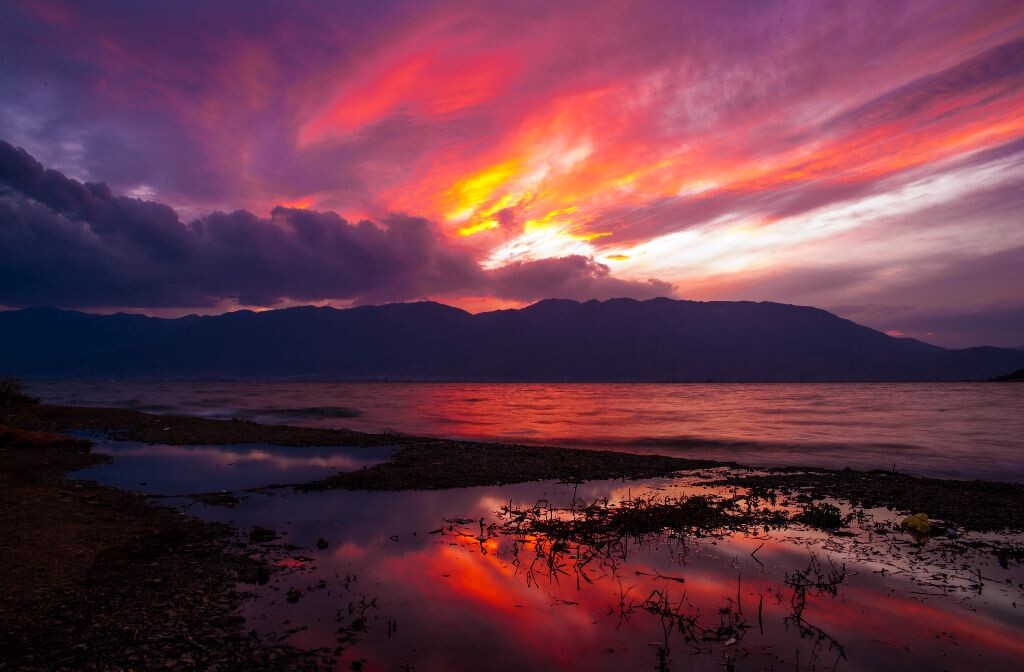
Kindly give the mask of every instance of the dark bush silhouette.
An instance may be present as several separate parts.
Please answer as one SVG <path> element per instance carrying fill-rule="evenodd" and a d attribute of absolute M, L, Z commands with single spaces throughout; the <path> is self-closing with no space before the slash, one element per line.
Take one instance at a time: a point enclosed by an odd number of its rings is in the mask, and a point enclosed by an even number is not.
<path fill-rule="evenodd" d="M 38 403 L 38 399 L 31 397 L 24 393 L 24 388 L 22 382 L 14 378 L 8 377 L 0 378 L 0 407 L 18 405 L 16 404 Z"/>

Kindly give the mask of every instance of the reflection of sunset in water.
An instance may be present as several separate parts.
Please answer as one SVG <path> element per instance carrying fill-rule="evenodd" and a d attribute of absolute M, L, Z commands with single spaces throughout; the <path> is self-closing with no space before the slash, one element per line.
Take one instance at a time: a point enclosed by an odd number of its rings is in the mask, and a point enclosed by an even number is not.
<path fill-rule="evenodd" d="M 1020 435 L 1024 435 L 1024 420 L 1016 388 L 978 383 L 910 384 L 538 384 L 448 383 L 214 382 L 203 385 L 203 396 L 196 396 L 195 384 L 175 381 L 139 381 L 133 385 L 133 399 L 124 399 L 123 385 L 108 381 L 33 381 L 31 392 L 53 403 L 132 407 L 140 410 L 222 417 L 243 417 L 265 422 L 347 428 L 364 431 L 608 449 L 738 461 L 750 464 L 777 464 L 869 469 L 898 467 L 921 475 L 998 480 L 1024 480 L 1024 465 L 1019 458 Z"/>
<path fill-rule="evenodd" d="M 975 575 L 957 563 L 942 563 L 938 545 L 920 547 L 899 533 L 867 543 L 875 528 L 869 519 L 854 525 L 855 536 L 843 537 L 806 529 L 736 532 L 720 537 L 655 537 L 627 540 L 621 548 L 596 549 L 531 533 L 514 534 L 496 527 L 502 507 L 568 506 L 574 496 L 588 503 L 608 496 L 613 502 L 644 493 L 694 494 L 705 490 L 664 481 L 641 483 L 538 484 L 432 492 L 371 493 L 337 492 L 254 499 L 229 515 L 240 522 L 276 520 L 288 543 L 309 547 L 321 534 L 332 541 L 326 552 L 294 551 L 314 559 L 303 571 L 275 576 L 271 591 L 248 607 L 249 622 L 259 629 L 277 633 L 284 619 L 302 627 L 289 641 L 305 647 L 330 647 L 344 635 L 342 662 L 363 659 L 374 669 L 399 669 L 408 662 L 417 670 L 530 669 L 656 669 L 658 647 L 665 643 L 662 619 L 653 612 L 653 596 L 665 594 L 676 615 L 692 621 L 697 641 L 688 640 L 675 625 L 667 641 L 672 668 L 716 670 L 735 657 L 738 669 L 788 668 L 814 660 L 820 669 L 957 669 L 980 660 L 992 669 L 1009 669 L 1024 653 L 1020 632 L 1024 623 L 1013 603 L 1021 600 L 1019 568 L 1001 569 L 987 551 L 960 560 L 980 569 L 986 583 L 979 593 Z M 786 579 L 808 568 L 813 556 L 823 571 L 842 573 L 834 595 L 810 589 L 799 621 L 794 619 L 794 588 Z M 296 605 L 282 599 L 287 586 L 308 590 Z M 365 614 L 367 631 L 349 632 L 349 625 L 372 600 Z M 894 515 L 877 509 L 868 513 L 881 523 Z M 935 587 L 937 574 L 948 573 L 944 588 Z M 203 516 L 220 517 L 218 509 L 203 509 Z"/>
<path fill-rule="evenodd" d="M 93 448 L 94 452 L 114 457 L 113 464 L 79 471 L 80 477 L 116 483 L 151 494 L 172 495 L 218 490 L 234 490 L 260 486 L 272 482 L 280 483 L 309 480 L 345 471 L 349 471 L 386 461 L 390 448 L 368 449 L 353 449 L 342 447 L 314 448 L 285 447 L 262 444 L 247 444 L 220 446 L 189 446 L 153 445 L 123 442 L 100 442 Z"/>

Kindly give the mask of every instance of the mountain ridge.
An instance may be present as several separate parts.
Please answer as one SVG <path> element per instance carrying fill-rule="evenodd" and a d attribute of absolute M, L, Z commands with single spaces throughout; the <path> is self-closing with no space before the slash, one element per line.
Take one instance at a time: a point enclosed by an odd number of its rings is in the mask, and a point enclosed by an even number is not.
<path fill-rule="evenodd" d="M 893 337 L 815 307 L 752 301 L 693 301 L 659 298 L 642 301 L 631 299 L 588 300 L 546 299 L 526 307 L 473 314 L 432 300 L 346 308 L 300 306 L 264 311 L 240 310 L 213 316 L 191 315 L 169 319 L 129 313 L 105 315 L 41 307 L 0 312 L 0 373 L 27 376 L 158 376 L 316 377 L 338 379 L 398 380 L 597 381 L 760 381 L 983 380 L 1024 367 L 1024 351 L 984 346 L 954 351 L 913 339 Z"/>

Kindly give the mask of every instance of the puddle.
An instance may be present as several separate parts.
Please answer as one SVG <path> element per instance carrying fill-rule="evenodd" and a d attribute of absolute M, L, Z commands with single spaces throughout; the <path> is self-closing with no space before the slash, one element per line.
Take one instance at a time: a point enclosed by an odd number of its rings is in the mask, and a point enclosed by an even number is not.
<path fill-rule="evenodd" d="M 335 656 L 338 669 L 432 670 L 621 669 L 798 670 L 957 669 L 980 662 L 992 669 L 1013 669 L 1024 654 L 1021 569 L 1000 567 L 991 552 L 942 539 L 920 546 L 905 533 L 878 534 L 879 528 L 896 520 L 895 513 L 877 510 L 864 513 L 847 538 L 805 529 L 736 532 L 717 537 L 650 536 L 597 547 L 502 530 L 506 507 L 572 507 L 572 501 L 705 493 L 706 489 L 661 479 L 645 483 L 597 482 L 577 486 L 541 483 L 444 491 L 388 493 L 340 492 L 293 494 L 285 490 L 256 495 L 232 510 L 194 505 L 190 512 L 212 520 L 231 520 L 246 531 L 256 525 L 271 527 L 282 535 L 269 552 L 283 568 L 265 587 L 245 586 L 257 595 L 244 609 L 250 627 Z"/>
<path fill-rule="evenodd" d="M 351 471 L 387 461 L 394 448 L 387 447 L 286 447 L 261 444 L 246 444 L 222 446 L 181 446 L 153 445 L 131 442 L 97 441 L 91 452 L 113 456 L 114 460 L 111 464 L 100 465 L 75 472 L 75 477 L 154 495 L 174 495 L 224 490 L 232 491 L 258 487 L 271 483 L 288 483 L 305 482 L 346 471 Z"/>
<path fill-rule="evenodd" d="M 255 527 L 270 528 L 272 541 L 247 547 L 277 568 L 264 586 L 242 585 L 252 596 L 242 607 L 247 628 L 322 654 L 328 666 L 338 669 L 442 671 L 490 669 L 809 670 L 957 669 L 980 664 L 991 670 L 1015 669 L 1024 653 L 1024 570 L 1018 565 L 1001 566 L 983 534 L 918 542 L 897 528 L 900 516 L 885 510 L 860 511 L 842 536 L 797 526 L 784 529 L 756 526 L 721 533 L 561 536 L 543 525 L 549 520 L 576 521 L 639 499 L 711 495 L 728 498 L 746 491 L 704 486 L 695 477 L 637 482 L 539 483 L 433 491 L 295 493 L 286 487 L 251 493 L 229 508 L 182 500 L 185 510 L 204 519 L 236 523 L 242 543 Z M 274 482 L 296 482 L 384 461 L 390 449 L 245 446 L 160 446 L 103 441 L 96 450 L 114 456 L 114 463 L 77 472 L 78 476 L 159 495 L 242 489 Z M 782 500 L 765 508 L 794 508 Z M 1022 546 L 1024 534 L 1010 540 Z"/>

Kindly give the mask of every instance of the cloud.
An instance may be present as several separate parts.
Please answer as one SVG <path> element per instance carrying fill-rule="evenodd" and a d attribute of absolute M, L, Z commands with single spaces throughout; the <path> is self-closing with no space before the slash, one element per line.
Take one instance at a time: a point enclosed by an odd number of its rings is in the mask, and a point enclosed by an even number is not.
<path fill-rule="evenodd" d="M 575 255 L 559 258 L 550 258 L 527 262 L 515 262 L 491 271 L 490 286 L 495 295 L 502 298 L 526 301 L 538 296 L 579 300 L 596 299 L 602 300 L 626 296 L 638 299 L 648 299 L 663 296 L 673 296 L 675 292 L 671 284 L 652 279 L 645 282 L 628 281 L 612 276 L 609 267 L 583 256 Z"/>
<path fill-rule="evenodd" d="M 685 289 L 689 298 L 762 298 L 819 305 L 885 304 L 957 312 L 967 304 L 955 271 L 973 258 L 1022 244 L 1020 182 L 993 172 L 1024 148 L 1024 3 L 1010 1 L 922 0 L 912 3 L 866 0 L 854 3 L 576 0 L 560 2 L 265 2 L 253 13 L 211 3 L 127 3 L 87 7 L 65 0 L 0 2 L 0 134 L 79 182 L 38 174 L 4 200 L 5 226 L 49 236 L 49 248 L 22 242 L 24 254 L 1 251 L 6 292 L 25 302 L 77 301 L 139 306 L 213 303 L 333 300 L 351 302 L 473 295 L 519 301 L 528 296 L 651 295 L 665 286 L 622 279 L 656 277 Z M 969 306 L 1023 297 L 982 268 Z M 101 178 L 126 200 L 91 192 Z M 277 204 L 300 204 L 322 212 L 275 211 Z"/>
<path fill-rule="evenodd" d="M 1024 302 L 1020 297 L 1020 287 L 1024 287 L 1024 245 L 989 253 L 967 251 L 940 254 L 920 260 L 910 272 L 881 257 L 872 263 L 863 260 L 844 264 L 794 266 L 738 276 L 730 282 L 723 281 L 701 295 L 706 299 L 721 299 L 739 295 L 755 300 L 783 301 L 820 306 L 841 316 L 882 331 L 894 331 L 945 347 L 964 347 L 982 345 L 1017 347 L 1024 345 Z"/>
<path fill-rule="evenodd" d="M 824 125 L 865 127 L 891 122 L 928 113 L 935 116 L 954 113 L 981 103 L 986 104 L 1014 93 L 1024 80 L 1024 39 L 1016 39 L 1000 45 L 948 68 L 906 84 L 836 118 Z M 962 105 L 951 109 L 949 103 L 952 96 Z"/>
<path fill-rule="evenodd" d="M 900 334 L 947 347 L 968 347 L 982 345 L 991 345 L 1016 348 L 1024 347 L 1024 302 L 995 302 L 985 305 L 953 309 L 946 307 L 929 307 L 869 305 L 833 309 L 838 313 L 884 331 Z"/>
<path fill-rule="evenodd" d="M 184 224 L 168 205 L 113 195 L 104 183 L 80 183 L 42 165 L 23 150 L 0 140 L 0 304 L 12 306 L 47 304 L 75 307 L 199 307 L 215 305 L 227 299 L 244 305 L 269 306 L 284 301 L 342 300 L 363 303 L 436 297 L 491 296 L 526 301 L 553 296 L 568 298 L 646 297 L 672 292 L 669 285 L 626 281 L 611 276 L 608 268 L 584 257 L 550 259 L 485 271 L 468 251 L 451 245 L 430 220 L 403 214 L 391 214 L 378 224 L 368 221 L 350 222 L 335 213 L 277 207 L 267 219 L 246 211 L 216 212 Z"/>

